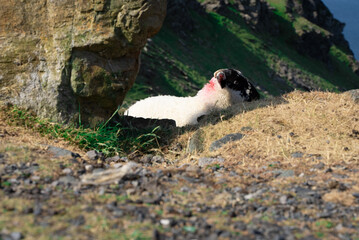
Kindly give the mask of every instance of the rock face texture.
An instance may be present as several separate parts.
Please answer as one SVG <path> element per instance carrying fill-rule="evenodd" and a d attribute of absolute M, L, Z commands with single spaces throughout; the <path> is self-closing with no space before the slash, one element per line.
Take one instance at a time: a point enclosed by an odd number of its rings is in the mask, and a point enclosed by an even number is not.
<path fill-rule="evenodd" d="M 123 100 L 127 91 L 131 88 L 138 72 L 140 51 L 145 44 L 147 39 L 157 33 L 161 27 L 166 13 L 166 0 L 64 0 L 60 1 L 50 0 L 0 0 L 0 103 L 9 103 L 34 110 L 40 117 L 48 117 L 56 121 L 75 122 L 81 117 L 81 121 L 92 125 L 109 117 Z"/>

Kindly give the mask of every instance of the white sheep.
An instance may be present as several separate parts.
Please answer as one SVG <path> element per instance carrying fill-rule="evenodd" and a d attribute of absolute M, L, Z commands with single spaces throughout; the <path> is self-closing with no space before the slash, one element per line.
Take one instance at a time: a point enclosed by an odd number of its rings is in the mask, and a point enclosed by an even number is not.
<path fill-rule="evenodd" d="M 136 117 L 155 119 L 170 119 L 175 120 L 177 128 L 188 125 L 194 125 L 198 123 L 197 119 L 202 116 L 216 110 L 221 110 L 239 102 L 248 101 L 259 99 L 259 95 L 255 88 L 240 71 L 233 69 L 220 69 L 215 72 L 213 77 L 194 97 L 185 97 L 167 96 L 169 95 L 151 97 L 138 101 L 125 112 L 125 115 Z"/>

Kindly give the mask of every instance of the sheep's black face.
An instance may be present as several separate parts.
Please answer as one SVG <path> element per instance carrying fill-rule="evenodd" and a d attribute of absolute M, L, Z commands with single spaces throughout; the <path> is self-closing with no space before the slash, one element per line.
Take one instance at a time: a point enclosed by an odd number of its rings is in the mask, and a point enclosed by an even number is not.
<path fill-rule="evenodd" d="M 219 69 L 221 70 L 217 70 L 214 74 L 214 77 L 216 77 L 222 88 L 228 87 L 229 88 L 235 91 L 238 91 L 245 100 L 245 101 L 249 101 L 256 100 L 260 98 L 259 94 L 252 83 L 250 83 L 248 79 L 239 71 L 234 69 Z"/>

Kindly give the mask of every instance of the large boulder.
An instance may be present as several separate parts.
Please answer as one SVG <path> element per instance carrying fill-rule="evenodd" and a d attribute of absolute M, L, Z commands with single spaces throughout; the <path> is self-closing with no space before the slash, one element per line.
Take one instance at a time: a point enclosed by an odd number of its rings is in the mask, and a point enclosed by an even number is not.
<path fill-rule="evenodd" d="M 126 93 L 132 86 L 138 72 L 140 52 L 147 40 L 160 30 L 166 13 L 166 0 L 49 0 L 0 0 L 0 104 L 10 103 L 33 110 L 41 117 L 47 117 L 56 121 L 77 122 L 80 116 L 82 122 L 92 125 L 109 117 L 123 101 Z"/>

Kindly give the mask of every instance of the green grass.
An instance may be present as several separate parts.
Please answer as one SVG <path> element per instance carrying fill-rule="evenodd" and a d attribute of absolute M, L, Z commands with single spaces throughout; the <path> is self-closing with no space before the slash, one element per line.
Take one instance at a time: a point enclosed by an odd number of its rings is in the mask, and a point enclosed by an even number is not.
<path fill-rule="evenodd" d="M 110 124 L 110 118 L 107 122 L 99 124 L 99 125 L 93 128 L 86 128 L 82 126 L 77 127 L 73 126 L 67 126 L 41 119 L 23 110 L 16 107 L 5 110 L 7 114 L 7 118 L 10 123 L 23 126 L 28 129 L 34 130 L 44 135 L 65 140 L 71 143 L 73 143 L 86 150 L 96 150 L 103 153 L 107 156 L 118 154 L 123 154 L 136 151 L 147 152 L 154 148 L 158 147 L 159 134 L 164 133 L 158 126 L 150 129 L 139 129 L 131 127 L 123 127 L 120 123 L 114 124 Z"/>

